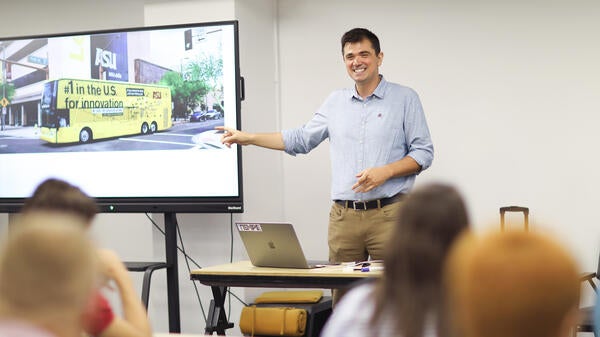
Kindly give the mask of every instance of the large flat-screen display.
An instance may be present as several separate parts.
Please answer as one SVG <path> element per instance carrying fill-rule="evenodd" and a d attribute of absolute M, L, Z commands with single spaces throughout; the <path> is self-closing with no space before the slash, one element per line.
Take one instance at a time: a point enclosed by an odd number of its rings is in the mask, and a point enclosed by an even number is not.
<path fill-rule="evenodd" d="M 243 211 L 241 149 L 237 146 L 228 148 L 220 143 L 220 134 L 213 128 L 223 125 L 240 128 L 240 103 L 243 98 L 243 84 L 239 68 L 238 21 L 217 22 L 20 37 L 0 38 L 0 212 L 17 212 L 39 183 L 48 178 L 58 178 L 68 181 L 96 199 L 104 212 L 200 212 L 223 213 Z"/>

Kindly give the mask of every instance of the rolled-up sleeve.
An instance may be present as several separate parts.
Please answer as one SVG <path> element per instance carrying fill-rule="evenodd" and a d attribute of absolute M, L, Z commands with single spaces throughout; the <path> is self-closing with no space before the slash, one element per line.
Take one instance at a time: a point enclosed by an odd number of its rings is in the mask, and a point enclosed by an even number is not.
<path fill-rule="evenodd" d="M 320 110 L 314 114 L 312 119 L 307 123 L 299 128 L 284 130 L 282 132 L 283 139 L 285 147 L 284 151 L 293 156 L 300 154 L 305 154 L 309 152 L 317 146 L 323 141 L 329 137 L 327 125 L 327 119 L 325 114 Z"/>
<path fill-rule="evenodd" d="M 405 117 L 405 123 L 404 128 L 406 137 L 405 141 L 408 146 L 408 153 L 407 155 L 414 159 L 421 167 L 421 171 L 430 167 L 433 161 L 434 155 L 434 149 L 429 130 L 420 100 L 415 91 L 406 106 Z"/>

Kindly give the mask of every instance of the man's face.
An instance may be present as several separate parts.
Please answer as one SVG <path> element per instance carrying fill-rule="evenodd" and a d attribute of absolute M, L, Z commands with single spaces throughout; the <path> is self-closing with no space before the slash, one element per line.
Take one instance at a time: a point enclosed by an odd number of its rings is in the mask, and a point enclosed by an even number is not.
<path fill-rule="evenodd" d="M 346 43 L 343 49 L 343 55 L 347 71 L 351 78 L 355 81 L 357 85 L 364 85 L 378 80 L 379 73 L 378 68 L 381 64 L 383 57 L 383 53 L 381 52 L 377 55 L 371 43 L 368 39 L 364 39 L 355 43 Z"/>

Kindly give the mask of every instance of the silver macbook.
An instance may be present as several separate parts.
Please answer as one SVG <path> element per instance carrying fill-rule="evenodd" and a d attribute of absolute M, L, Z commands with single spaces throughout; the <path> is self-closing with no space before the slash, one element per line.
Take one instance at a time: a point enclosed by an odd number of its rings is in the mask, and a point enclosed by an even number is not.
<path fill-rule="evenodd" d="M 236 226 L 251 262 L 254 266 L 265 267 L 294 268 L 303 268 L 305 269 L 321 267 L 329 263 L 326 261 L 307 261 L 292 225 L 288 223 L 241 222 L 236 222 Z"/>

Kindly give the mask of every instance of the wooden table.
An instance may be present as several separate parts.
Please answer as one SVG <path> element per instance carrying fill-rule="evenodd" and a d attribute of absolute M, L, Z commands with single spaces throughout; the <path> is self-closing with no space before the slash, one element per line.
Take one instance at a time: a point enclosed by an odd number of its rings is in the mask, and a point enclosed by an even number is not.
<path fill-rule="evenodd" d="M 192 271 L 190 276 L 192 280 L 196 280 L 203 284 L 211 287 L 214 301 L 211 301 L 205 330 L 205 334 L 211 334 L 215 332 L 220 335 L 225 335 L 225 330 L 233 327 L 233 323 L 228 322 L 224 308 L 224 304 L 228 287 L 257 287 L 280 288 L 318 288 L 322 289 L 345 288 L 354 282 L 370 277 L 376 277 L 381 275 L 381 271 L 364 272 L 356 271 L 342 265 L 326 266 L 321 268 L 309 269 L 275 268 L 255 267 L 248 260 L 232 263 L 208 267 Z"/>

